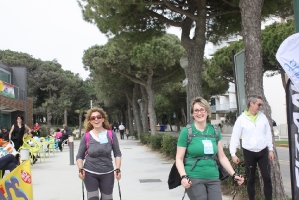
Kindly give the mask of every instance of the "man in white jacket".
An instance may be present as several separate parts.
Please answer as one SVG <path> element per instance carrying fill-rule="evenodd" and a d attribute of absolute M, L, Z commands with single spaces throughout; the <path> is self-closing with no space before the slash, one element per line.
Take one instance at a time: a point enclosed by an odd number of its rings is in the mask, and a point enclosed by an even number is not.
<path fill-rule="evenodd" d="M 230 142 L 230 152 L 234 163 L 238 164 L 240 161 L 236 154 L 236 150 L 239 144 L 240 137 L 242 137 L 242 146 L 244 158 L 246 164 L 247 180 L 247 189 L 249 200 L 254 200 L 255 192 L 255 176 L 257 164 L 258 164 L 261 172 L 264 184 L 264 194 L 267 200 L 272 200 L 272 188 L 269 159 L 270 161 L 274 160 L 272 137 L 271 129 L 268 120 L 264 114 L 260 110 L 263 105 L 263 101 L 261 96 L 256 95 L 248 96 L 247 104 L 248 110 L 246 110 L 238 117 L 234 126 Z"/>

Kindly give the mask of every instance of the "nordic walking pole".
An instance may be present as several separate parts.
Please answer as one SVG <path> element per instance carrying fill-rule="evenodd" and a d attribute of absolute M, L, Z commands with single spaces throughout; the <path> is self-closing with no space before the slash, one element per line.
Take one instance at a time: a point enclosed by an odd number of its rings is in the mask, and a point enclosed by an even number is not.
<path fill-rule="evenodd" d="M 82 188 L 83 200 L 85 199 L 84 196 L 84 181 L 82 179 Z"/>
<path fill-rule="evenodd" d="M 118 187 L 120 199 L 121 200 L 121 193 L 119 181 L 117 178 L 118 183 Z M 116 171 L 116 175 L 118 176 L 118 173 L 121 171 L 118 169 L 114 170 Z"/>
<path fill-rule="evenodd" d="M 85 199 L 84 194 L 84 180 L 82 178 L 82 188 L 83 200 Z M 81 169 L 80 173 L 83 175 L 83 169 Z"/>

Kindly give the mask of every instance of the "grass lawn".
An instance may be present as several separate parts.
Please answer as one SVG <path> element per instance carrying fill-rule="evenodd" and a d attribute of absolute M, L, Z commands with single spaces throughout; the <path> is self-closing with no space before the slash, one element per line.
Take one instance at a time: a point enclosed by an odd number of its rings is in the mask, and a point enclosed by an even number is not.
<path fill-rule="evenodd" d="M 276 146 L 277 145 L 281 145 L 286 146 L 284 145 L 288 146 L 289 144 L 287 140 L 282 140 L 284 141 L 281 140 L 279 141 L 275 141 Z"/>

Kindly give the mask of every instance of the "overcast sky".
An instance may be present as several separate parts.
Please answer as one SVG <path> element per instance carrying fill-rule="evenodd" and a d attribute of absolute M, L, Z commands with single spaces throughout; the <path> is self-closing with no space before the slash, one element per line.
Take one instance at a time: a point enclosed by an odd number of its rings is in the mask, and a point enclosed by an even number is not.
<path fill-rule="evenodd" d="M 101 45 L 107 43 L 107 38 L 98 30 L 96 26 L 86 22 L 83 20 L 80 8 L 75 0 L 52 0 L 48 1 L 38 0 L 24 0 L 20 1 L 12 0 L 0 0 L 0 50 L 9 50 L 27 53 L 37 59 L 45 60 L 52 60 L 56 58 L 64 70 L 69 70 L 75 73 L 79 73 L 83 79 L 88 77 L 89 72 L 84 70 L 82 62 L 83 51 L 96 44 Z"/>
<path fill-rule="evenodd" d="M 88 77 L 89 72 L 83 69 L 82 59 L 83 51 L 96 44 L 101 45 L 105 44 L 107 40 L 106 36 L 99 31 L 95 25 L 88 23 L 83 20 L 80 8 L 75 0 L 24 0 L 20 1 L 12 0 L 0 0 L 0 50 L 10 50 L 20 52 L 27 53 L 37 59 L 39 58 L 44 61 L 48 60 L 52 60 L 56 58 L 64 70 L 69 70 L 75 73 L 79 73 L 84 80 Z M 179 35 L 180 29 L 173 29 L 168 31 Z"/>

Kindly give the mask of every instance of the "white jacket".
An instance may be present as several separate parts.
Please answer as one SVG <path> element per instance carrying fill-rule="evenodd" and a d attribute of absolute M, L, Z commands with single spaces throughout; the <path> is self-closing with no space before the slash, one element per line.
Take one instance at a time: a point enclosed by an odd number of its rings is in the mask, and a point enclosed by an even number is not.
<path fill-rule="evenodd" d="M 240 136 L 242 137 L 242 146 L 243 148 L 253 152 L 258 152 L 262 150 L 267 147 L 268 147 L 268 151 L 273 150 L 272 135 L 270 127 L 268 120 L 265 115 L 261 112 L 258 113 L 258 116 L 255 123 L 243 112 L 237 119 L 235 125 L 234 125 L 232 134 L 230 142 L 230 152 L 231 156 L 235 156 L 236 150 L 239 144 Z"/>

